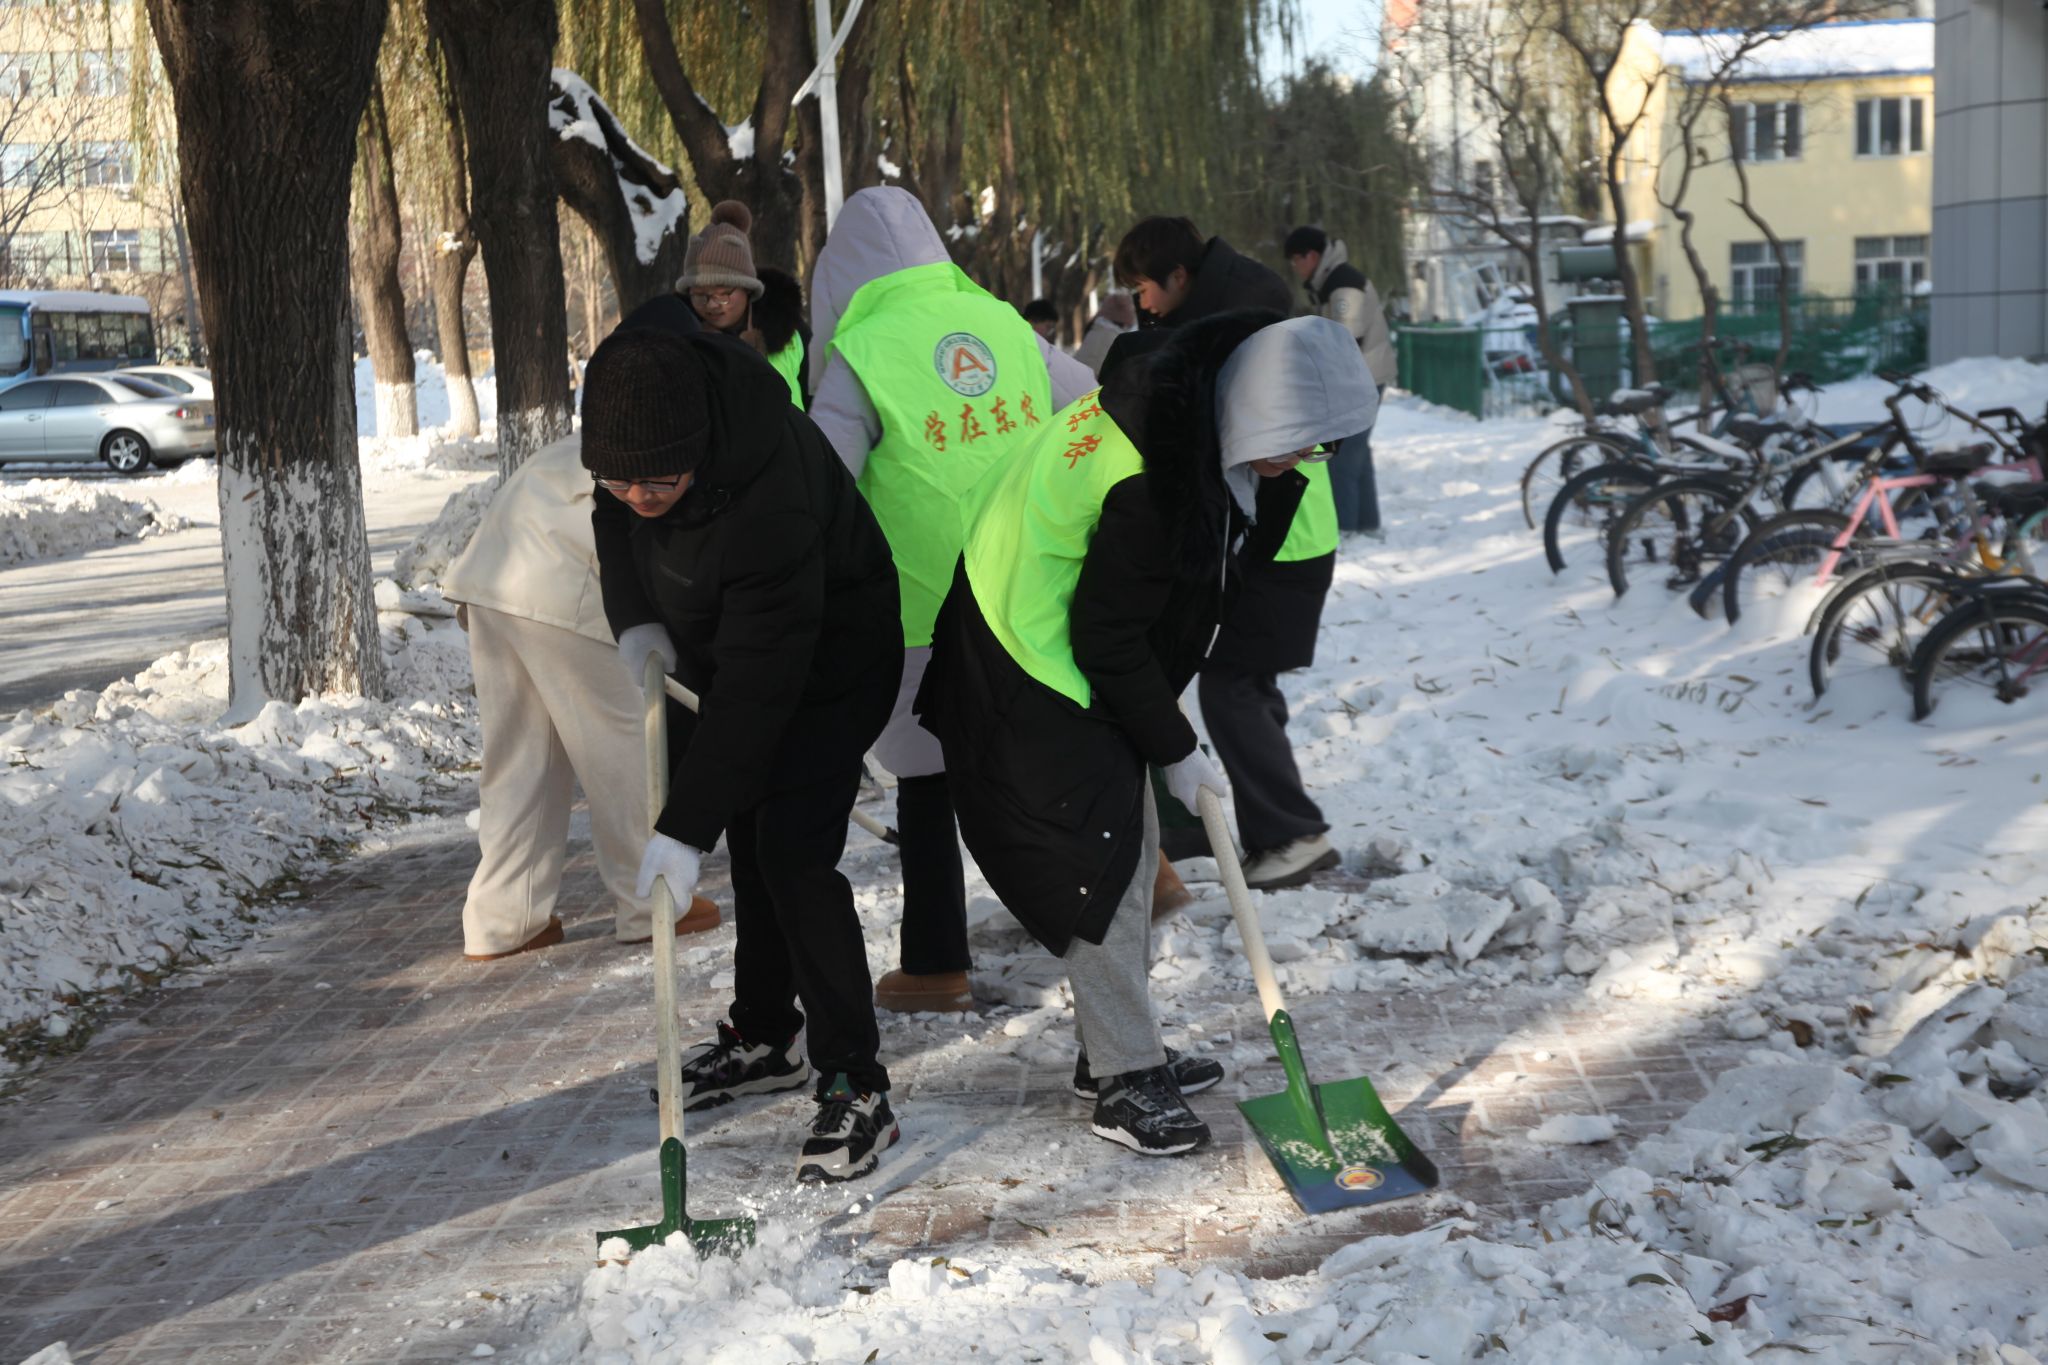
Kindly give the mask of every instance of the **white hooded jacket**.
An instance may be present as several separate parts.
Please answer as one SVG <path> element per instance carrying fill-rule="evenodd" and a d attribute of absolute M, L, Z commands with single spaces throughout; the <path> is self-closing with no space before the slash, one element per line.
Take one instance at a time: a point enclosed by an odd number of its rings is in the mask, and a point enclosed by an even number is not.
<path fill-rule="evenodd" d="M 1282 456 L 1371 430 L 1379 404 L 1377 388 L 1352 333 L 1340 323 L 1325 317 L 1299 317 L 1258 330 L 1235 350 L 1218 373 L 1216 392 L 1219 446 L 1225 481 L 1242 513 L 1254 517 L 1258 475 L 1248 466 L 1254 461 Z"/>

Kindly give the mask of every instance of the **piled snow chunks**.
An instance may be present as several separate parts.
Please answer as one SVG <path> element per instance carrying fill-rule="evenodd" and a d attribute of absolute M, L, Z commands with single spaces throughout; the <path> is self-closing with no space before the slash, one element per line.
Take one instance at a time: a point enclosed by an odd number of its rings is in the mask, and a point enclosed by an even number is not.
<path fill-rule="evenodd" d="M 148 500 L 124 497 L 106 487 L 61 478 L 0 486 L 0 567 L 55 557 L 180 530 L 190 524 L 187 519 Z"/>
<path fill-rule="evenodd" d="M 496 475 L 451 494 L 431 524 L 397 553 L 393 574 L 398 584 L 415 588 L 438 582 L 441 576 L 469 545 L 502 479 Z"/>
<path fill-rule="evenodd" d="M 74 691 L 40 713 L 22 712 L 0 726 L 0 924 L 8 949 L 0 958 L 0 1033 L 14 1040 L 69 1032 L 77 1016 L 66 1005 L 120 987 L 131 978 L 239 937 L 266 889 L 374 826 L 455 797 L 480 744 L 472 709 L 447 690 L 388 703 L 343 697 L 311 698 L 295 706 L 273 701 L 246 725 L 218 725 L 227 697 L 226 642 L 213 640 L 180 652 L 99 693 Z M 452 624 L 384 612 L 385 639 L 395 678 L 415 682 L 430 668 L 453 672 L 444 647 L 426 648 L 426 636 L 461 636 Z M 407 638 L 394 646 L 395 620 L 406 622 Z"/>

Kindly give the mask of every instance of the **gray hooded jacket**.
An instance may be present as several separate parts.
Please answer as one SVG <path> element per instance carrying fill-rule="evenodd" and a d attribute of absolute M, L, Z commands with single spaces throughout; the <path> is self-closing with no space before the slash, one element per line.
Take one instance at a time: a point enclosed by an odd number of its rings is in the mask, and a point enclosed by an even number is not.
<path fill-rule="evenodd" d="M 1253 461 L 1281 456 L 1371 430 L 1379 403 L 1375 382 L 1351 333 L 1341 324 L 1324 317 L 1300 317 L 1265 327 L 1241 344 L 1220 369 L 1216 386 L 1220 453 L 1226 484 L 1244 514 L 1254 517 L 1257 473 L 1248 467 Z"/>
<path fill-rule="evenodd" d="M 814 392 L 809 415 L 857 479 L 882 433 L 879 416 L 852 368 L 828 348 L 838 321 L 859 289 L 871 281 L 897 271 L 950 260 L 943 241 L 918 199 L 898 186 L 863 189 L 846 200 L 818 260 L 811 287 L 812 340 L 809 353 Z M 1097 386 L 1093 373 L 1041 339 L 1038 343 L 1050 374 L 1053 403 L 1056 411 Z"/>

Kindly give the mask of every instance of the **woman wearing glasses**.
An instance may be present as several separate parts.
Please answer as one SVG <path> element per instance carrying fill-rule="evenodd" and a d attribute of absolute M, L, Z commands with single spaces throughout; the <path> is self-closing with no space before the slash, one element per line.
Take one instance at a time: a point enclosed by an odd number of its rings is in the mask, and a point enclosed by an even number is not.
<path fill-rule="evenodd" d="M 764 355 L 789 386 L 791 401 L 801 408 L 809 407 L 804 373 L 809 331 L 804 322 L 801 286 L 791 274 L 770 268 L 755 269 L 750 243 L 751 211 L 739 201 L 725 200 L 713 207 L 707 227 L 686 248 L 684 270 L 676 285 L 706 329 L 742 339 Z"/>
<path fill-rule="evenodd" d="M 697 884 L 700 861 L 724 833 L 730 858 L 737 937 L 733 1003 L 715 1038 L 684 1057 L 682 1100 L 689 1109 L 802 1086 L 814 1073 L 818 1113 L 796 1162 L 800 1180 L 840 1180 L 868 1174 L 898 1131 L 887 1097 L 865 949 L 849 883 L 837 870 L 866 752 L 887 722 L 903 665 L 897 578 L 887 542 L 852 479 L 815 426 L 789 403 L 784 380 L 752 349 L 727 337 L 623 327 L 598 348 L 585 372 L 582 460 L 598 484 L 592 516 L 605 612 L 630 675 L 654 654 L 702 700 L 699 714 L 670 706 L 670 795 L 641 861 L 637 889 L 649 893 L 658 874 L 681 903 Z"/>

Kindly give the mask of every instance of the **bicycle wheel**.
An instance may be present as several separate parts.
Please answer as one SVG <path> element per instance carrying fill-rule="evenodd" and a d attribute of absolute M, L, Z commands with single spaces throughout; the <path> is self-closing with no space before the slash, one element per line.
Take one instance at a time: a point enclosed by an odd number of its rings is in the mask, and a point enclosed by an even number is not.
<path fill-rule="evenodd" d="M 1722 589 L 1724 618 L 1731 624 L 1739 620 L 1746 605 L 1782 599 L 1796 583 L 1807 578 L 1828 553 L 1834 538 L 1851 523 L 1847 515 L 1829 509 L 1783 512 L 1763 520 L 1723 568 Z"/>
<path fill-rule="evenodd" d="M 1603 535 L 1610 522 L 1626 502 L 1656 482 L 1656 476 L 1640 465 L 1623 461 L 1593 466 L 1568 479 L 1549 505 L 1544 522 L 1544 543 L 1547 562 L 1553 573 L 1562 573 L 1566 563 L 1563 550 L 1568 540 L 1575 543 L 1586 538 L 1585 531 Z"/>
<path fill-rule="evenodd" d="M 1944 692 L 1979 688 L 2009 703 L 2027 694 L 2032 678 L 2048 669 L 2048 601 L 2034 593 L 1993 591 L 1964 600 L 1935 623 L 1917 649 L 1912 664 L 1915 721 L 1931 716 Z"/>
<path fill-rule="evenodd" d="M 1859 452 L 1835 454 L 1831 459 L 1810 461 L 1792 471 L 1785 480 L 1783 494 L 1784 505 L 1789 510 L 1838 509 L 1848 504 L 1857 486 L 1853 479 L 1864 458 Z"/>
<path fill-rule="evenodd" d="M 1601 434 L 1582 434 L 1554 443 L 1538 454 L 1525 469 L 1521 478 L 1521 501 L 1526 523 L 1530 529 L 1538 529 L 1537 507 L 1546 507 L 1566 481 L 1582 470 L 1601 463 L 1628 460 L 1631 448 L 1618 439 Z"/>
<path fill-rule="evenodd" d="M 1837 679 L 1882 670 L 1895 672 L 1903 685 L 1915 651 L 1935 621 L 1955 603 L 1954 586 L 1964 577 L 1943 561 L 1902 560 L 1877 564 L 1839 582 L 1817 613 L 1809 657 L 1809 677 L 1816 699 Z"/>
<path fill-rule="evenodd" d="M 1627 593 L 1631 575 L 1660 574 L 1666 587 L 1674 591 L 1686 590 L 1733 552 L 1748 534 L 1750 521 L 1742 487 L 1730 480 L 1711 476 L 1695 476 L 1663 481 L 1634 499 L 1617 517 L 1607 536 L 1607 563 L 1610 582 L 1617 598 Z"/>

